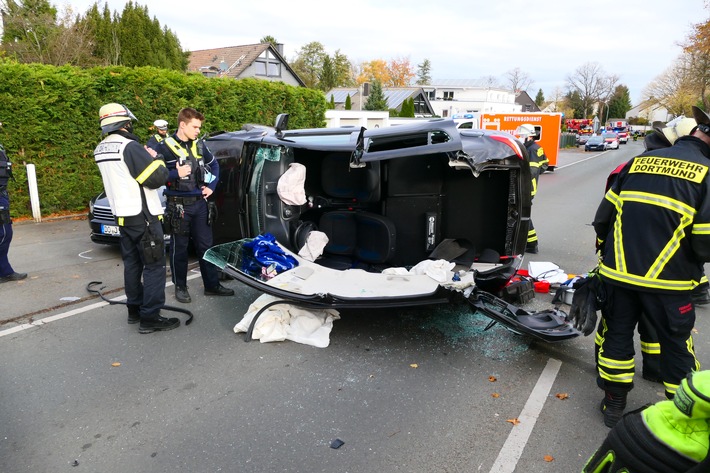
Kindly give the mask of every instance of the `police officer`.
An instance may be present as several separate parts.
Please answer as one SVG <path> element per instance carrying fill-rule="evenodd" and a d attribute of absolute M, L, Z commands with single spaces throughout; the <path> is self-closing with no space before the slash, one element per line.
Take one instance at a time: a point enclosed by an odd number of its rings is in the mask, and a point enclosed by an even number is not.
<path fill-rule="evenodd" d="M 161 119 L 159 119 L 153 122 L 156 132 L 156 133 L 151 136 L 147 142 L 146 146 L 157 151 L 159 145 L 164 141 L 167 136 L 168 128 L 168 121 Z"/>
<path fill-rule="evenodd" d="M 13 235 L 12 221 L 10 217 L 9 205 L 10 201 L 7 189 L 8 183 L 12 177 L 12 165 L 2 145 L 0 143 L 0 283 L 4 283 L 14 281 L 18 281 L 26 278 L 28 274 L 15 272 L 10 263 L 8 257 L 9 248 Z"/>
<path fill-rule="evenodd" d="M 133 121 L 137 119 L 124 104 L 110 103 L 100 107 L 99 116 L 102 133 L 107 135 L 94 151 L 95 160 L 101 173 L 105 191 L 120 231 L 120 243 L 124 269 L 124 280 L 127 300 L 129 324 L 139 323 L 139 333 L 149 333 L 174 329 L 180 325 L 180 319 L 161 317 L 160 310 L 165 304 L 165 260 L 162 225 L 158 217 L 164 212 L 157 189 L 163 185 L 169 174 L 163 161 L 155 158 L 155 151 L 141 145 L 133 132 Z"/>
<path fill-rule="evenodd" d="M 549 161 L 544 152 L 543 148 L 535 141 L 536 137 L 536 133 L 534 125 L 530 124 L 521 124 L 515 131 L 515 135 L 519 137 L 523 142 L 528 152 L 532 180 L 531 193 L 531 199 L 536 195 L 539 176 L 547 170 L 549 165 Z M 530 219 L 529 224 L 526 251 L 528 253 L 537 254 L 539 250 L 538 245 L 538 237 L 533 225 L 532 219 Z"/>
<path fill-rule="evenodd" d="M 178 113 L 178 130 L 162 142 L 157 151 L 163 155 L 169 172 L 165 194 L 167 198 L 167 217 L 172 235 L 170 254 L 170 262 L 176 298 L 179 302 L 188 303 L 192 301 L 187 286 L 188 246 L 191 237 L 199 260 L 205 295 L 230 296 L 234 291 L 221 285 L 217 267 L 203 259 L 204 252 L 211 247 L 213 242 L 212 230 L 209 224 L 209 208 L 207 200 L 217 187 L 220 165 L 198 137 L 205 116 L 193 108 L 184 108 Z"/>
<path fill-rule="evenodd" d="M 622 416 L 628 392 L 633 389 L 634 365 L 633 332 L 643 312 L 655 330 L 660 344 L 660 368 L 667 399 L 673 397 L 682 379 L 690 372 L 700 368 L 695 355 L 691 332 L 696 318 L 691 293 L 703 277 L 703 263 L 710 260 L 710 116 L 693 106 L 697 126 L 690 135 L 678 138 L 673 146 L 647 152 L 627 162 L 607 192 L 596 213 L 593 223 L 598 240 L 603 248 L 599 270 L 606 296 L 597 363 L 597 383 L 606 392 L 601 404 L 605 424 L 611 428 Z"/>

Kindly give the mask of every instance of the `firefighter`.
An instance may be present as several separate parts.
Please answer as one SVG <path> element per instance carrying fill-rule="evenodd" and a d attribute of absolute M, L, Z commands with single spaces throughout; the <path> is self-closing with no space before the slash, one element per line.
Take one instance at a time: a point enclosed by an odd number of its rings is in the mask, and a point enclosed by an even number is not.
<path fill-rule="evenodd" d="M 168 132 L 168 122 L 162 119 L 158 119 L 153 123 L 156 133 L 152 135 L 146 144 L 148 147 L 157 151 L 160 144 L 164 141 L 167 136 Z"/>
<path fill-rule="evenodd" d="M 593 223 L 602 254 L 599 270 L 606 296 L 597 361 L 597 383 L 606 392 L 600 406 L 606 426 L 613 427 L 624 412 L 628 392 L 633 389 L 634 367 L 633 334 L 643 312 L 656 332 L 660 345 L 660 369 L 667 399 L 672 399 L 682 379 L 690 372 L 700 368 L 694 349 L 691 333 L 695 320 L 695 311 L 690 294 L 703 277 L 703 263 L 710 261 L 710 182 L 707 175 L 710 168 L 710 116 L 693 106 L 697 126 L 690 135 L 678 138 L 673 146 L 646 152 L 626 163 L 600 203 Z"/>
<path fill-rule="evenodd" d="M 166 219 L 172 235 L 170 253 L 170 263 L 176 298 L 180 303 L 188 303 L 192 300 L 187 288 L 188 254 L 188 246 L 191 238 L 198 258 L 204 287 L 204 294 L 210 296 L 232 296 L 234 291 L 221 285 L 217 267 L 203 259 L 204 252 L 212 246 L 213 240 L 208 199 L 216 188 L 219 177 L 219 164 L 198 136 L 205 116 L 193 108 L 183 108 L 178 115 L 178 130 L 159 145 L 158 152 L 164 157 L 169 173 L 165 194 L 167 198 Z"/>
<path fill-rule="evenodd" d="M 536 137 L 535 127 L 531 124 L 521 124 L 515 131 L 515 135 L 524 142 L 528 154 L 532 179 L 531 192 L 531 199 L 535 197 L 537 191 L 537 187 L 540 175 L 548 169 L 549 162 L 542 147 L 535 141 Z M 526 249 L 527 253 L 537 254 L 539 250 L 538 243 L 538 237 L 533 225 L 532 219 L 530 219 L 529 224 Z"/>
<path fill-rule="evenodd" d="M 165 280 L 166 276 L 163 227 L 160 220 L 163 210 L 157 189 L 163 185 L 169 173 L 163 161 L 155 158 L 155 151 L 140 144 L 133 132 L 133 122 L 137 119 L 124 104 L 110 103 L 100 107 L 99 117 L 102 133 L 105 137 L 94 150 L 94 157 L 101 173 L 105 191 L 120 231 L 120 244 L 124 270 L 124 280 L 129 324 L 139 323 L 139 333 L 143 334 L 174 329 L 180 325 L 180 319 L 161 317 L 160 311 L 165 301 Z"/>
<path fill-rule="evenodd" d="M 697 473 L 710 471 L 710 457 L 708 457 L 708 443 L 710 431 L 710 371 L 702 371 L 691 374 L 682 381 L 673 400 L 662 401 L 643 409 L 628 414 L 611 430 L 603 443 L 587 462 L 583 469 L 583 473 L 605 472 L 610 473 Z"/>

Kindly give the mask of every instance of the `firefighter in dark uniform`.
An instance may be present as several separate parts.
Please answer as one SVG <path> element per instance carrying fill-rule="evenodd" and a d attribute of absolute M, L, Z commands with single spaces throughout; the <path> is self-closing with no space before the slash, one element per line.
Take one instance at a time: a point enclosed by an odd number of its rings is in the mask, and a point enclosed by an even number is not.
<path fill-rule="evenodd" d="M 4 283 L 14 281 L 18 281 L 26 278 L 28 274 L 15 272 L 10 263 L 8 257 L 9 248 L 12 240 L 13 234 L 12 222 L 9 209 L 10 201 L 7 187 L 12 176 L 12 165 L 2 145 L 0 143 L 0 283 Z"/>
<path fill-rule="evenodd" d="M 694 350 L 691 332 L 695 321 L 695 312 L 690 293 L 701 282 L 704 262 L 710 261 L 710 117 L 693 106 L 697 127 L 689 136 L 679 138 L 673 146 L 646 152 L 627 163 L 607 192 L 596 213 L 593 223 L 598 241 L 603 248 L 599 271 L 606 297 L 597 362 L 597 384 L 606 392 L 601 404 L 605 424 L 610 427 L 617 423 L 624 411 L 628 392 L 633 389 L 634 367 L 633 334 L 643 312 L 656 332 L 660 345 L 660 370 L 667 398 L 672 399 L 681 381 L 689 373 L 700 369 Z"/>
<path fill-rule="evenodd" d="M 149 139 L 146 144 L 148 147 L 157 151 L 160 144 L 164 141 L 168 134 L 168 121 L 161 119 L 159 119 L 153 122 L 156 132 Z"/>
<path fill-rule="evenodd" d="M 515 131 L 515 135 L 521 139 L 526 147 L 529 158 L 530 168 L 532 179 L 531 196 L 534 200 L 537 190 L 539 176 L 547 170 L 549 165 L 549 161 L 544 152 L 543 148 L 535 141 L 536 137 L 536 133 L 534 125 L 530 124 L 521 124 Z M 538 237 L 533 225 L 532 219 L 530 219 L 529 224 L 526 249 L 527 253 L 537 254 L 539 250 L 538 245 Z"/>
<path fill-rule="evenodd" d="M 170 263 L 176 298 L 179 302 L 188 303 L 192 301 L 187 286 L 188 254 L 188 245 L 191 238 L 199 260 L 199 265 L 203 281 L 205 295 L 230 296 L 234 291 L 221 285 L 217 267 L 203 259 L 204 252 L 213 245 L 213 240 L 208 199 L 216 189 L 219 176 L 219 165 L 217 161 L 198 137 L 205 116 L 193 108 L 183 108 L 178 114 L 178 128 L 176 132 L 161 143 L 157 151 L 163 155 L 169 172 L 165 194 L 167 198 L 166 219 L 172 235 L 170 254 Z"/>
<path fill-rule="evenodd" d="M 160 220 L 163 210 L 157 189 L 163 185 L 168 175 L 164 162 L 156 158 L 156 152 L 140 144 L 137 137 L 132 133 L 135 117 L 125 105 L 110 102 L 99 109 L 100 126 L 105 137 L 94 151 L 95 160 L 101 173 L 105 191 L 120 231 L 120 244 L 124 270 L 124 280 L 127 302 L 129 324 L 139 323 L 139 333 L 149 333 L 174 329 L 180 325 L 180 319 L 162 317 L 159 313 L 165 302 L 165 260 L 163 228 Z"/>

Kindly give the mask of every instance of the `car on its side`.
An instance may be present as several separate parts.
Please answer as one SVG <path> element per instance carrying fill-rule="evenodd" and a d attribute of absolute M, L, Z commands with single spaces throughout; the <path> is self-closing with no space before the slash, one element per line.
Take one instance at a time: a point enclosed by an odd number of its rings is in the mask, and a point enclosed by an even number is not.
<path fill-rule="evenodd" d="M 232 278 L 277 298 L 279 302 L 314 308 L 369 309 L 459 303 L 514 330 L 549 342 L 578 337 L 579 333 L 557 308 L 533 313 L 503 301 L 501 292 L 516 273 L 525 250 L 531 208 L 529 163 L 525 147 L 509 133 L 476 129 L 458 129 L 453 119 L 438 119 L 396 126 L 370 129 L 350 127 L 288 130 L 288 115 L 279 115 L 275 127 L 248 125 L 241 130 L 212 134 L 204 143 L 220 163 L 219 183 L 214 198 L 220 213 L 213 230 L 216 244 L 204 256 Z"/>
<path fill-rule="evenodd" d="M 585 151 L 607 151 L 607 144 L 604 138 L 600 135 L 591 135 L 585 144 Z"/>
<path fill-rule="evenodd" d="M 607 149 L 618 149 L 620 144 L 618 133 L 608 132 L 602 135 L 607 145 Z"/>

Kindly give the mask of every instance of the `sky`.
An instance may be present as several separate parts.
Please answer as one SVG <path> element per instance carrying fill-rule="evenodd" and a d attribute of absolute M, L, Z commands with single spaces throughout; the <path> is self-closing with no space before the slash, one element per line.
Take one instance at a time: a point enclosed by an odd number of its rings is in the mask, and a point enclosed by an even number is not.
<path fill-rule="evenodd" d="M 628 86 L 633 106 L 645 98 L 642 89 L 671 66 L 682 50 L 679 44 L 687 38 L 693 24 L 705 22 L 710 16 L 706 0 L 639 0 L 580 2 L 556 0 L 470 0 L 466 2 L 439 2 L 435 0 L 353 0 L 347 1 L 299 0 L 272 0 L 261 2 L 241 0 L 134 0 L 134 4 L 148 7 L 149 14 L 177 35 L 183 49 L 189 51 L 258 43 L 261 38 L 270 35 L 283 45 L 286 60 L 294 60 L 300 48 L 313 41 L 320 42 L 331 56 L 337 49 L 355 64 L 373 60 L 408 59 L 414 67 L 429 58 L 432 79 L 476 79 L 493 76 L 504 82 L 505 73 L 517 67 L 534 81 L 527 91 L 534 98 L 540 88 L 549 100 L 557 87 L 565 92 L 568 77 L 585 63 L 599 63 L 606 74 L 619 76 L 619 83 Z M 95 0 L 50 0 L 60 11 L 68 5 L 76 13 L 85 13 Z M 100 9 L 106 2 L 112 11 L 122 12 L 127 0 L 99 0 Z"/>

